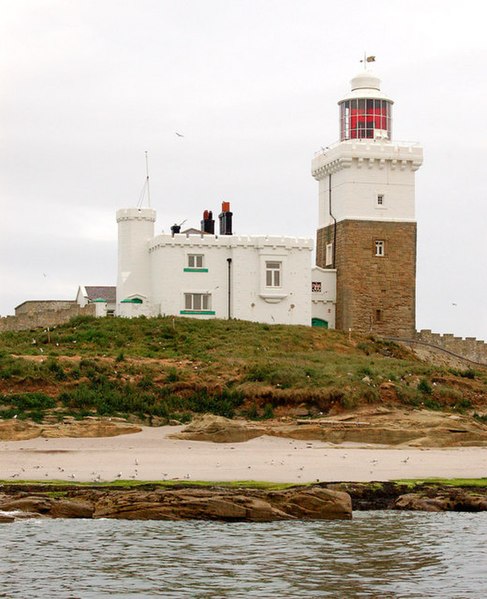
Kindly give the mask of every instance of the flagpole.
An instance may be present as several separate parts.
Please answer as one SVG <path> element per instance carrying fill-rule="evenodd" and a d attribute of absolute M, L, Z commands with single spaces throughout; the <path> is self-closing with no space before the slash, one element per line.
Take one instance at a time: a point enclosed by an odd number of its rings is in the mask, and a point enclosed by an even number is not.
<path fill-rule="evenodd" d="M 149 177 L 148 157 L 148 152 L 146 151 L 145 150 L 146 168 L 146 183 L 147 191 L 148 205 L 149 209 L 151 205 L 150 196 Z"/>

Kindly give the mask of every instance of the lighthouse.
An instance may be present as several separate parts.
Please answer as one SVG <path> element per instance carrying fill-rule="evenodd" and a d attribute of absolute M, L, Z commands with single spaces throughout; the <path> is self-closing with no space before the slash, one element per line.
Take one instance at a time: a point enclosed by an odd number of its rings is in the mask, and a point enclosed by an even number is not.
<path fill-rule="evenodd" d="M 312 162 L 312 175 L 319 183 L 319 221 L 317 233 L 316 263 L 319 268 L 336 270 L 336 329 L 397 337 L 408 337 L 415 331 L 416 228 L 415 213 L 415 172 L 422 165 L 423 151 L 419 143 L 394 141 L 392 136 L 393 112 L 393 100 L 381 91 L 380 78 L 365 69 L 351 80 L 351 90 L 339 103 L 339 141 L 317 153 Z"/>

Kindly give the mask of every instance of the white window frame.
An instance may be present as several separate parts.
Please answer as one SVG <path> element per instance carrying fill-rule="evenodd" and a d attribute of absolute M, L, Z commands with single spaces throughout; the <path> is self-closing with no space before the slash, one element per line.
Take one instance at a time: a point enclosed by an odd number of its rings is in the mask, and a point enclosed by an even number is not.
<path fill-rule="evenodd" d="M 187 260 L 188 268 L 204 268 L 204 254 L 188 254 L 187 256 Z"/>
<path fill-rule="evenodd" d="M 274 260 L 266 260 L 265 265 L 265 286 L 268 288 L 282 288 L 282 261 Z"/>
<path fill-rule="evenodd" d="M 333 264 L 333 243 L 328 243 L 327 245 L 326 243 L 325 254 L 325 265 L 328 266 L 332 266 Z"/>
<path fill-rule="evenodd" d="M 375 240 L 375 256 L 378 257 L 384 257 L 385 255 L 385 241 L 383 240 Z"/>
<path fill-rule="evenodd" d="M 184 293 L 184 310 L 194 312 L 211 311 L 211 293 Z"/>
<path fill-rule="evenodd" d="M 385 200 L 385 195 L 383 194 L 378 194 L 377 197 L 377 206 L 382 207 L 384 207 L 385 203 L 384 198 Z"/>

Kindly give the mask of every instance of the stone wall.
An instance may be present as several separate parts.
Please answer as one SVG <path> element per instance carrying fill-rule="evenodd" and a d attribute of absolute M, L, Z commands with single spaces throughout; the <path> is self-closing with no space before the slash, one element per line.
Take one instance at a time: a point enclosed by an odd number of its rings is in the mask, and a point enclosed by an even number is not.
<path fill-rule="evenodd" d="M 17 315 L 13 316 L 0 317 L 0 332 L 9 331 L 27 330 L 39 328 L 51 327 L 66 323 L 72 318 L 80 315 L 95 316 L 96 304 L 89 304 L 82 308 L 76 302 L 66 302 L 67 306 L 63 308 L 57 305 L 55 307 L 48 305 L 53 302 L 25 302 L 25 304 L 37 304 L 37 309 L 34 309 L 34 305 L 30 306 L 30 310 L 25 309 L 24 312 L 16 310 Z"/>
<path fill-rule="evenodd" d="M 448 352 L 479 364 L 483 364 L 487 365 L 487 343 L 474 337 L 469 337 L 465 338 L 457 337 L 452 334 L 442 334 L 434 333 L 430 330 L 422 330 L 417 332 L 412 339 L 420 342 L 440 348 Z"/>
<path fill-rule="evenodd" d="M 335 266 L 337 270 L 337 288 L 336 327 L 340 330 L 374 334 L 385 336 L 412 337 L 415 330 L 416 228 L 416 224 L 412 222 L 393 222 L 345 220 L 337 223 L 336 230 Z M 325 269 L 325 245 L 334 241 L 334 226 L 328 226 L 317 231 L 317 265 Z M 385 248 L 384 256 L 375 256 L 375 240 L 384 241 Z"/>
<path fill-rule="evenodd" d="M 47 311 L 56 311 L 68 309 L 77 303 L 75 300 L 27 300 L 15 308 L 15 316 L 27 315 L 31 315 Z"/>

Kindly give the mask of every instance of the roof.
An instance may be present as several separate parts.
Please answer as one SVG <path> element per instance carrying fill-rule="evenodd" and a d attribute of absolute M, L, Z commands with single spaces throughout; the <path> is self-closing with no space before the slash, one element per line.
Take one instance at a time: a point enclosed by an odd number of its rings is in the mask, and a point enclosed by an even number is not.
<path fill-rule="evenodd" d="M 199 235 L 204 234 L 208 234 L 206 233 L 200 229 L 198 229 L 191 227 L 192 228 L 184 229 L 186 230 L 179 232 L 182 234 L 188 234 L 192 235 L 195 234 Z"/>
<path fill-rule="evenodd" d="M 86 297 L 89 301 L 93 301 L 103 299 L 109 302 L 116 302 L 116 286 L 85 286 L 84 288 L 86 291 Z"/>

